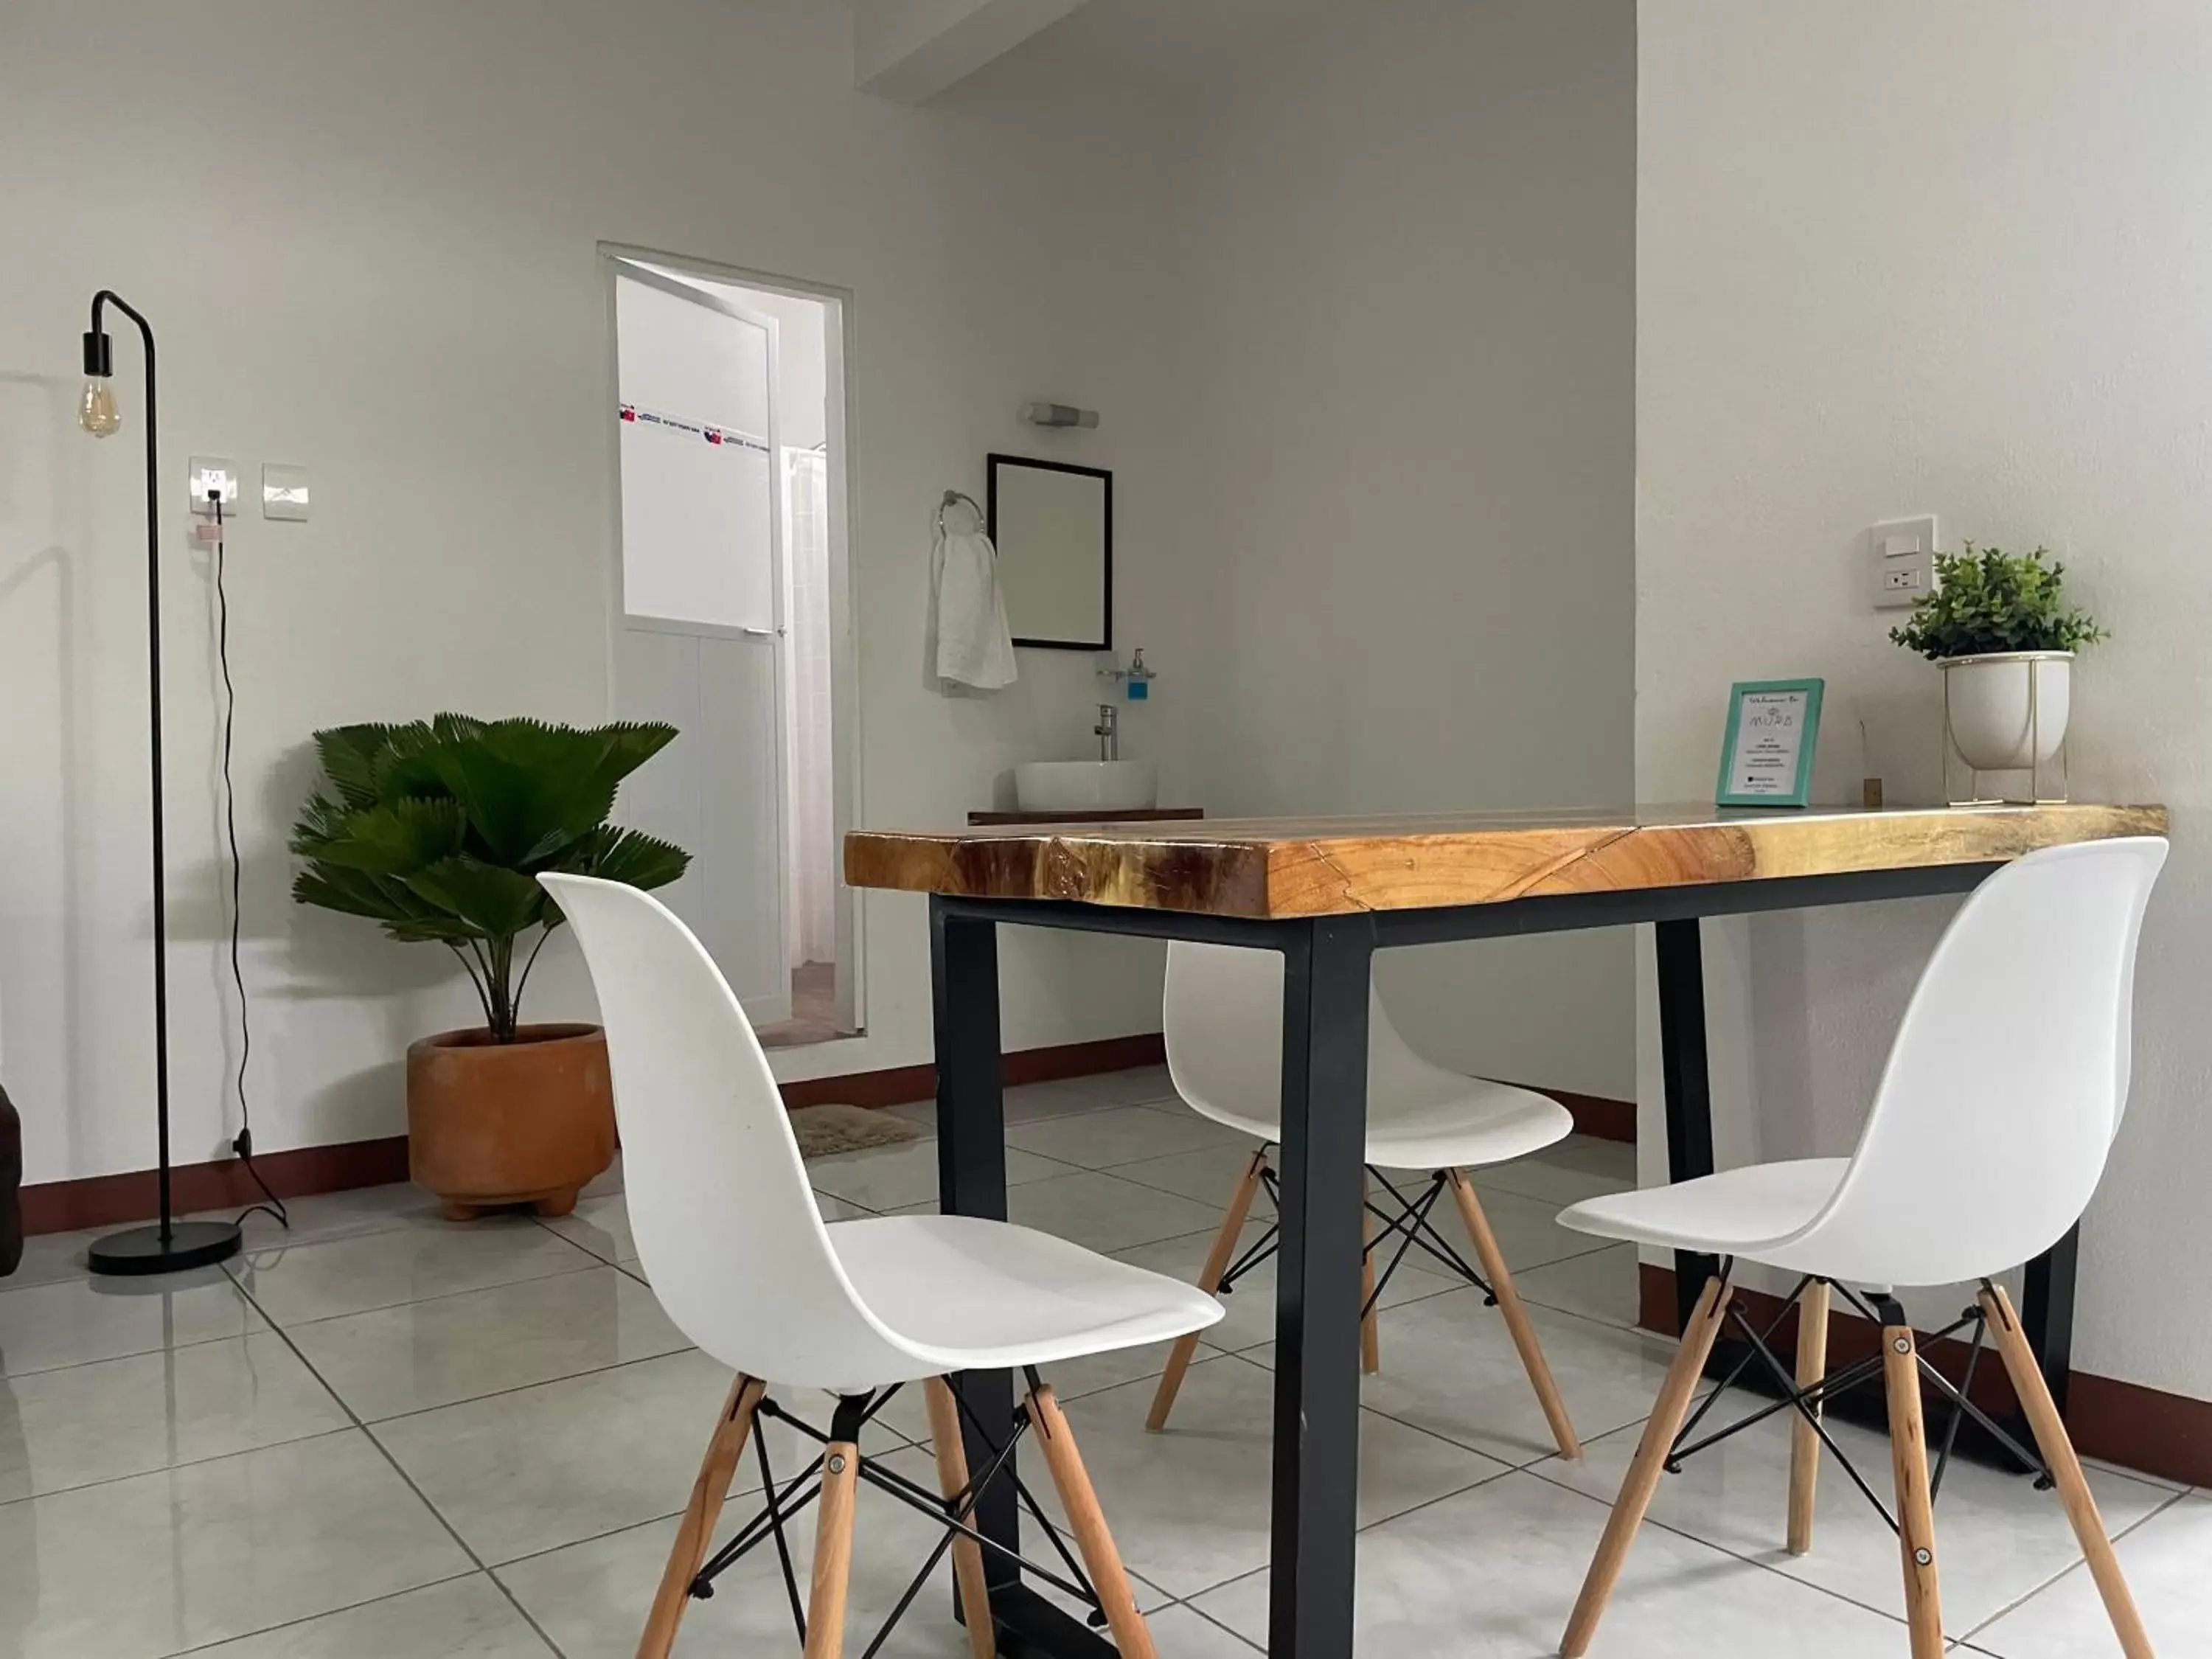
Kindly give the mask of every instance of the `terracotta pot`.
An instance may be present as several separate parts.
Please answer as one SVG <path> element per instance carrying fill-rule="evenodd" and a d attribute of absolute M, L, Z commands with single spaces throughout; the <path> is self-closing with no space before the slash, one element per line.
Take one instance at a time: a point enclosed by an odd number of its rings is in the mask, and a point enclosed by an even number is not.
<path fill-rule="evenodd" d="M 573 1210 L 580 1189 L 610 1165 L 616 1150 L 616 1127 L 604 1033 L 594 1024 L 521 1025 L 513 1044 L 495 1043 L 483 1028 L 446 1032 L 418 1040 L 408 1050 L 407 1080 L 410 1175 L 444 1200 L 447 1216 L 461 1220 L 495 1207 L 530 1204 L 542 1215 L 560 1215 Z"/>

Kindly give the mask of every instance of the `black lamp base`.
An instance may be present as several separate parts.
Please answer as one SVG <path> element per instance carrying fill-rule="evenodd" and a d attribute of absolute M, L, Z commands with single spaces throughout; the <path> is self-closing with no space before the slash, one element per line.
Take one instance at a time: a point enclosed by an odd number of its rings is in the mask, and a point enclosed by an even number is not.
<path fill-rule="evenodd" d="M 88 1264 L 94 1273 L 119 1276 L 142 1276 L 176 1272 L 220 1262 L 239 1253 L 242 1241 L 239 1225 L 230 1222 L 191 1221 L 173 1223 L 165 1243 L 158 1225 L 149 1225 L 109 1235 L 94 1242 L 88 1249 Z"/>

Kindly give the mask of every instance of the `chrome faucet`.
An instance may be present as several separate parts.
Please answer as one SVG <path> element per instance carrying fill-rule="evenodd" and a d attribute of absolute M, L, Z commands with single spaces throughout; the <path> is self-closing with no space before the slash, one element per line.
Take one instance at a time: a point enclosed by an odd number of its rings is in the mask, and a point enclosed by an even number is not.
<path fill-rule="evenodd" d="M 1101 703 L 1098 707 L 1099 720 L 1092 732 L 1100 740 L 1100 761 L 1104 762 L 1118 761 L 1118 709 L 1112 703 Z"/>

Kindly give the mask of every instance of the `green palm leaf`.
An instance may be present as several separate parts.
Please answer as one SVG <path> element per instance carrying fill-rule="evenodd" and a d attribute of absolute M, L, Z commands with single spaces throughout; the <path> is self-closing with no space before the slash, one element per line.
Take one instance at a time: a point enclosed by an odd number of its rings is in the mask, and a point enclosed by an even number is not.
<path fill-rule="evenodd" d="M 467 824 L 459 804 L 450 799 L 404 799 L 350 813 L 328 825 L 327 832 L 305 846 L 295 838 L 295 849 L 308 853 L 320 862 L 384 875 L 401 877 L 461 853 Z"/>
<path fill-rule="evenodd" d="M 510 939 L 544 920 L 544 891 L 532 877 L 460 854 L 402 878 L 404 885 L 416 896 L 489 937 Z"/>
<path fill-rule="evenodd" d="M 332 728 L 314 733 L 313 741 L 323 769 L 347 806 L 359 808 L 374 805 L 379 798 L 377 764 L 379 755 L 388 748 L 395 728 L 386 725 L 364 724 Z"/>
<path fill-rule="evenodd" d="M 581 729 L 522 718 L 486 721 L 447 712 L 425 721 L 337 726 L 314 735 L 330 789 L 309 795 L 293 829 L 289 847 L 305 862 L 293 885 L 297 902 L 377 921 L 397 939 L 443 943 L 455 949 L 476 981 L 496 1037 L 512 1041 L 516 1020 L 518 935 L 559 924 L 560 914 L 534 878 L 547 868 L 584 872 L 649 889 L 681 877 L 690 855 L 667 842 L 607 823 L 620 783 L 677 737 L 673 726 L 627 722 Z"/>

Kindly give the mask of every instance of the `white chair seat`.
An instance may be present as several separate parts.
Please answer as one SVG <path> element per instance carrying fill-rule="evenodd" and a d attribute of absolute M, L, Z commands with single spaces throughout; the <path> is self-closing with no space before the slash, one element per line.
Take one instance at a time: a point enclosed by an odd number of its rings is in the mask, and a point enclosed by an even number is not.
<path fill-rule="evenodd" d="M 2023 1322 L 1993 1277 L 2053 1246 L 2083 1214 L 2104 1168 L 2129 1095 L 2135 969 L 2144 911 L 2169 849 L 2164 838 L 2142 836 L 2064 845 L 2028 852 L 1987 877 L 1953 915 L 1911 994 L 1852 1157 L 1773 1162 L 1572 1205 L 1558 1220 L 1585 1234 L 1728 1258 L 1700 1290 L 1558 1649 L 1564 1659 L 1583 1659 L 1662 1476 L 1698 1449 L 1680 1444 L 1690 1403 L 1733 1308 L 1735 1264 L 1747 1261 L 1797 1274 L 1798 1327 L 1789 1483 L 1788 1551 L 1799 1557 L 1812 1548 L 1823 1401 L 1841 1374 L 1830 1364 L 1831 1290 L 1838 1284 L 1880 1287 L 1870 1311 L 1878 1320 L 1911 1652 L 1936 1656 L 1946 1650 L 1932 1506 L 1944 1462 L 1929 1473 L 1923 1390 L 1930 1378 L 1967 1407 L 1928 1362 L 1892 1287 L 1980 1283 L 1975 1306 L 1950 1329 L 1975 1325 L 1974 1348 L 1994 1340 L 2124 1654 L 2148 1659 L 2152 1648 Z"/>
<path fill-rule="evenodd" d="M 1844 1158 L 1778 1162 L 1743 1167 L 1663 1187 L 1603 1195 L 1572 1205 L 1557 1218 L 1562 1226 L 1604 1238 L 1741 1258 L 1784 1267 L 1807 1266 L 1790 1260 L 1789 1243 L 1821 1212 L 1834 1194 L 1850 1164 Z M 1837 1260 L 1832 1241 L 1822 1251 L 1821 1276 L 1854 1280 L 1863 1277 Z"/>
<path fill-rule="evenodd" d="M 717 1523 L 769 1386 L 833 1389 L 840 1397 L 807 1497 L 817 1497 L 813 1571 L 802 1625 L 807 1659 L 842 1659 L 857 1490 L 863 1480 L 914 1495 L 860 1454 L 860 1431 L 885 1385 L 922 1383 L 946 1526 L 963 1618 L 978 1632 L 994 1622 L 983 1542 L 954 1521 L 1006 1471 L 1005 1455 L 971 1473 L 952 1374 L 1027 1367 L 1194 1334 L 1224 1315 L 1210 1295 L 1045 1234 L 982 1218 L 915 1216 L 824 1223 L 779 1089 L 750 1022 L 713 959 L 681 920 L 650 895 L 609 879 L 547 872 L 538 878 L 580 939 L 601 1009 L 636 1249 L 667 1318 L 704 1352 L 738 1372 L 716 1420 L 636 1650 L 639 1659 L 670 1659 L 686 1607 L 749 1544 L 708 1561 Z M 1117 1651 L 1133 1659 L 1156 1651 L 1051 1385 L 1031 1371 L 1021 1402 L 1074 1530 L 1096 1607 Z M 994 1418 L 1006 1403 L 1002 1382 L 977 1377 L 975 1406 Z M 801 1592 L 779 1530 L 779 1553 L 794 1610 Z M 866 1651 L 876 1653 L 908 1606 L 903 1600 Z M 1006 1434 L 1004 1417 L 979 1424 L 986 1438 Z"/>
<path fill-rule="evenodd" d="M 831 1246 L 862 1303 L 915 1358 L 911 1376 L 868 1378 L 872 1384 L 908 1380 L 951 1371 L 1019 1368 L 1167 1340 L 1208 1328 L 1224 1316 L 1220 1303 L 1188 1285 L 1102 1255 L 1050 1235 L 1014 1224 L 963 1216 L 916 1215 L 862 1218 L 830 1224 Z"/>
<path fill-rule="evenodd" d="M 1394 1076 L 1371 1079 L 1365 1161 L 1382 1169 L 1424 1170 L 1493 1164 L 1527 1156 L 1563 1139 L 1573 1131 L 1572 1115 L 1555 1100 L 1533 1091 L 1422 1066 L 1426 1075 L 1407 1075 L 1406 1066 L 1394 1067 Z M 1279 1139 L 1280 1121 L 1195 1100 L 1189 1103 L 1202 1115 L 1265 1140 Z"/>

